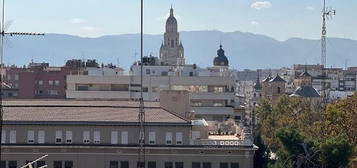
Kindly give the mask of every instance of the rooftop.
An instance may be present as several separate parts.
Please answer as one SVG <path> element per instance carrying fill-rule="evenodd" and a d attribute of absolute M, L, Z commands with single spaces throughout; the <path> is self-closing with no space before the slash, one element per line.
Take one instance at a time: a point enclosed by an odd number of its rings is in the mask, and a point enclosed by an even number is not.
<path fill-rule="evenodd" d="M 39 123 L 43 122 L 48 123 L 55 123 L 59 122 L 64 123 L 73 123 L 77 124 L 82 123 L 111 124 L 119 124 L 138 123 L 139 102 L 130 101 L 66 101 L 62 100 L 40 101 L 31 101 L 24 100 L 20 101 L 3 101 L 4 109 L 4 122 L 34 122 Z M 175 124 L 191 124 L 186 120 L 176 115 L 165 110 L 158 106 L 158 103 L 148 102 L 150 103 L 145 103 L 146 121 L 147 123 L 156 124 L 164 123 Z"/>

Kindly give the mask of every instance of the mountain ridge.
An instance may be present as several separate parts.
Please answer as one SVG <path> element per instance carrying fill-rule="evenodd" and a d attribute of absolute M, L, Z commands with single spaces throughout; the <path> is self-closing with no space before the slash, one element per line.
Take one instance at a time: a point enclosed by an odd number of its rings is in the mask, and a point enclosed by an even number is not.
<path fill-rule="evenodd" d="M 223 32 L 215 30 L 207 31 L 182 31 L 180 34 L 185 50 L 186 63 L 192 64 L 196 64 L 202 67 L 211 66 L 220 42 L 222 44 L 232 68 L 239 69 L 273 68 L 286 67 L 290 67 L 294 64 L 315 64 L 320 62 L 320 41 L 317 39 L 307 39 L 295 37 L 284 41 L 280 41 L 268 36 L 246 32 L 235 31 L 233 32 Z M 5 42 L 10 42 L 10 46 L 5 44 L 5 56 L 4 60 L 5 64 L 15 64 L 20 66 L 29 63 L 32 59 L 36 62 L 50 62 L 51 65 L 63 65 L 66 59 L 96 59 L 100 62 L 118 64 L 118 59 L 121 67 L 128 69 L 133 62 L 140 57 L 138 54 L 140 50 L 140 35 L 135 33 L 131 34 L 113 35 L 107 35 L 99 37 L 83 37 L 72 35 L 52 33 L 42 37 L 7 37 Z M 328 51 L 327 61 L 329 66 L 345 67 L 345 60 L 348 60 L 350 66 L 357 66 L 357 41 L 352 39 L 338 38 L 333 37 L 328 39 L 327 47 Z M 157 57 L 163 36 L 159 34 L 145 34 L 144 39 L 144 55 L 154 54 Z"/>

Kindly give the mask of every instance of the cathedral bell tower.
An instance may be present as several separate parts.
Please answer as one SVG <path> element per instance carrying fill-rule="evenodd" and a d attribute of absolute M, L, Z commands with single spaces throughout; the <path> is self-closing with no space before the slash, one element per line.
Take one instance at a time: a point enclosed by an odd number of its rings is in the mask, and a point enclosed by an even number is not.
<path fill-rule="evenodd" d="M 184 49 L 181 41 L 179 37 L 177 22 L 176 18 L 174 17 L 173 8 L 171 7 L 170 11 L 170 15 L 167 20 L 166 23 L 166 30 L 164 34 L 164 39 L 160 49 L 160 55 L 161 63 L 164 65 L 184 65 L 185 63 L 184 53 Z"/>

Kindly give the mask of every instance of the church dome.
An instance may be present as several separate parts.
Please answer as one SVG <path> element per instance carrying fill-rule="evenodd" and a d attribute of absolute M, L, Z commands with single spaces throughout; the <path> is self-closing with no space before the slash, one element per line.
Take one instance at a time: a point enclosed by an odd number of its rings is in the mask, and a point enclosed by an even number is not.
<path fill-rule="evenodd" d="M 217 57 L 214 58 L 214 63 L 213 61 L 214 66 L 228 66 L 229 64 L 229 62 L 227 58 L 224 53 L 224 50 L 222 49 L 222 45 L 220 45 L 220 49 L 218 50 L 217 51 Z"/>
<path fill-rule="evenodd" d="M 166 23 L 166 32 L 177 32 L 177 21 L 175 17 L 174 18 L 173 9 L 172 7 L 170 10 L 170 16 L 167 18 Z"/>

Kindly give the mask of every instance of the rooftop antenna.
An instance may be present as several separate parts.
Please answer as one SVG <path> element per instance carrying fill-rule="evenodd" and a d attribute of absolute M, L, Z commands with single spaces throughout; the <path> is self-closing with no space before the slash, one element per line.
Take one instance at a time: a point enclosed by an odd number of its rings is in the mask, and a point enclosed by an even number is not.
<path fill-rule="evenodd" d="M 323 0 L 323 6 L 322 15 L 323 23 L 322 21 L 321 47 L 321 63 L 323 67 L 323 75 L 325 79 L 323 81 L 322 88 L 323 96 L 325 103 L 327 100 L 327 88 L 326 83 L 327 73 L 325 68 L 328 68 L 326 67 L 327 49 L 326 43 L 327 39 L 327 34 L 326 19 L 332 19 L 332 15 L 336 15 L 336 10 L 326 8 L 326 0 Z"/>
<path fill-rule="evenodd" d="M 140 57 L 141 61 L 140 68 L 141 68 L 140 75 L 140 106 L 139 110 L 138 119 L 140 124 L 139 133 L 139 148 L 138 163 L 137 167 L 140 168 L 145 168 L 145 113 L 144 109 L 143 90 L 143 18 L 143 1 L 145 0 L 141 0 L 141 11 L 140 9 L 141 17 L 141 23 L 140 42 Z"/>
<path fill-rule="evenodd" d="M 0 34 L 1 38 L 0 43 L 1 41 L 0 48 L 0 77 L 0 81 L 2 87 L 3 82 L 4 66 L 4 37 L 7 36 L 33 36 L 44 35 L 44 33 L 36 33 L 18 32 L 8 32 L 4 29 L 8 28 L 5 25 L 5 0 L 3 0 L 2 3 L 2 11 L 1 25 L 0 30 L 1 28 Z M 2 99 L 2 95 L 1 95 L 3 92 L 1 86 L 0 88 L 0 129 L 0 139 L 2 138 L 2 134 L 3 118 L 3 112 Z M 0 152 L 1 150 L 1 143 L 0 145 Z"/>
<path fill-rule="evenodd" d="M 336 10 L 330 9 L 329 10 L 326 6 L 326 0 L 324 0 L 323 3 L 322 19 L 323 19 L 322 27 L 321 44 L 321 63 L 325 68 L 326 66 L 326 59 L 327 55 L 326 51 L 327 30 L 326 23 L 326 19 L 332 19 L 332 16 L 335 15 L 336 15 Z"/>

